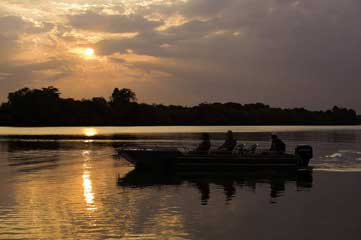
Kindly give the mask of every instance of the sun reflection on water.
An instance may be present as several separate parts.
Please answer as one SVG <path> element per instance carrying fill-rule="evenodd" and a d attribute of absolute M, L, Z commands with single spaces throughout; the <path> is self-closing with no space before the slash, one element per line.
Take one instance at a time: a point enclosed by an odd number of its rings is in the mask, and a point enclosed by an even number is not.
<path fill-rule="evenodd" d="M 94 199 L 94 195 L 92 183 L 90 176 L 90 173 L 88 163 L 90 156 L 90 151 L 85 150 L 82 153 L 83 156 L 85 161 L 83 165 L 83 173 L 82 178 L 83 194 L 85 202 L 87 206 L 87 210 L 94 210 L 98 209 L 95 207 Z"/>
<path fill-rule="evenodd" d="M 85 201 L 88 207 L 87 209 L 90 210 L 94 210 L 96 209 L 94 205 L 94 196 L 91 179 L 90 178 L 90 174 L 88 170 L 85 170 L 82 177 L 83 179 L 83 192 Z"/>
<path fill-rule="evenodd" d="M 83 130 L 83 134 L 88 137 L 91 137 L 97 135 L 97 130 L 94 128 L 84 128 Z"/>

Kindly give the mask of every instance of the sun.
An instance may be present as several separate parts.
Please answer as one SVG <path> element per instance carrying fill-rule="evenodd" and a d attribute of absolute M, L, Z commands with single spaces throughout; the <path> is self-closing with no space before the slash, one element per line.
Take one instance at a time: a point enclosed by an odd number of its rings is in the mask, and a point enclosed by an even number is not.
<path fill-rule="evenodd" d="M 86 48 L 84 51 L 84 55 L 88 56 L 86 57 L 90 57 L 94 56 L 95 52 L 93 48 Z"/>
<path fill-rule="evenodd" d="M 74 54 L 78 55 L 78 56 L 88 60 L 97 58 L 96 57 L 96 54 L 94 48 L 89 47 L 85 48 L 81 47 L 76 47 L 69 50 L 69 51 Z"/>

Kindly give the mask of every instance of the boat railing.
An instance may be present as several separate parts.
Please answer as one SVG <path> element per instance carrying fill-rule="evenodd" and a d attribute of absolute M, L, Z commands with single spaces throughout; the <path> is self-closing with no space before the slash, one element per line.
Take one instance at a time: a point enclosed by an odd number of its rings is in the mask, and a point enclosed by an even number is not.
<path fill-rule="evenodd" d="M 176 147 L 167 146 L 151 145 L 152 144 L 144 145 L 128 144 L 124 144 L 117 149 L 121 151 L 127 150 L 148 151 L 161 151 L 159 150 L 166 151 L 176 151 L 179 149 Z"/>
<path fill-rule="evenodd" d="M 195 146 L 183 145 L 170 145 L 172 146 L 166 145 L 153 144 L 149 143 L 151 144 L 144 144 L 140 145 L 136 144 L 125 144 L 120 147 L 119 146 L 119 150 L 125 150 L 150 151 L 177 151 L 185 154 L 190 153 L 195 150 Z M 261 147 L 257 144 L 252 143 L 252 144 L 243 143 L 237 145 L 232 152 L 233 155 L 254 155 L 263 154 L 269 152 L 269 149 L 262 147 Z M 217 146 L 215 146 L 210 149 L 209 153 L 216 152 L 217 152 Z M 288 154 L 292 154 L 293 152 L 289 150 L 285 152 Z"/>

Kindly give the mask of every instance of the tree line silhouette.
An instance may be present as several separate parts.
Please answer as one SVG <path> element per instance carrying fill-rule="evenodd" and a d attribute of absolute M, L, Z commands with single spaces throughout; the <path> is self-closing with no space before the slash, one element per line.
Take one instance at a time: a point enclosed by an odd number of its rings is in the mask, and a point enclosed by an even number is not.
<path fill-rule="evenodd" d="M 323 111 L 310 111 L 303 108 L 285 109 L 271 107 L 262 103 L 246 104 L 232 103 L 203 103 L 191 107 L 170 105 L 137 103 L 136 95 L 132 90 L 125 88 L 121 89 L 115 88 L 109 100 L 102 97 L 94 97 L 90 99 L 77 100 L 70 98 L 61 98 L 59 90 L 52 86 L 40 89 L 34 89 L 24 88 L 8 94 L 8 101 L 0 105 L 0 125 L 5 126 L 83 126 L 138 125 L 337 125 L 360 124 L 360 118 L 354 110 L 335 106 L 331 110 Z"/>

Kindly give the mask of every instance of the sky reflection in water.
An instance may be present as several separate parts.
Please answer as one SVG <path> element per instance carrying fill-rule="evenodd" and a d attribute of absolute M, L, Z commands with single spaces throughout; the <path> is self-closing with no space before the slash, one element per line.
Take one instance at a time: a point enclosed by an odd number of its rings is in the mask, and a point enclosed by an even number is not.
<path fill-rule="evenodd" d="M 315 158 L 312 163 L 313 171 L 301 173 L 228 173 L 224 175 L 196 174 L 155 175 L 134 172 L 127 162 L 114 156 L 119 141 L 169 144 L 193 146 L 197 139 L 197 134 L 126 135 L 105 141 L 84 138 L 80 141 L 73 139 L 63 140 L 19 141 L 12 139 L 0 141 L 0 239 L 65 239 L 69 238 L 84 239 L 171 239 L 230 239 L 241 236 L 247 239 L 288 239 L 291 234 L 294 239 L 314 239 L 322 237 L 329 239 L 360 239 L 360 210 L 361 194 L 359 186 L 361 179 L 360 163 L 357 159 L 361 157 L 361 130 L 355 130 L 309 131 L 281 132 L 281 136 L 292 147 L 301 142 L 313 145 L 315 149 Z M 237 133 L 240 140 L 250 142 L 257 142 L 264 147 L 268 146 L 268 132 L 264 133 Z M 223 136 L 212 133 L 213 145 L 220 144 Z"/>

